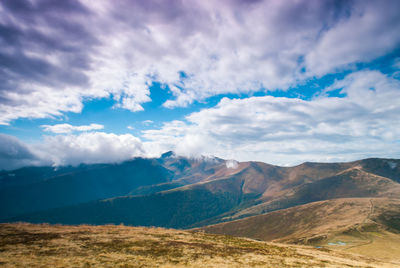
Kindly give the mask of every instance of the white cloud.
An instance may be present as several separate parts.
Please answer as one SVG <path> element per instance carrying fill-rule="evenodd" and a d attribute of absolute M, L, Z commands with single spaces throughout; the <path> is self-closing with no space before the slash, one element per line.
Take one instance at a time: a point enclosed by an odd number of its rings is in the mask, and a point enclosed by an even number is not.
<path fill-rule="evenodd" d="M 161 129 L 143 131 L 143 135 L 148 141 L 143 145 L 161 150 L 176 150 L 179 154 L 192 155 L 200 153 L 207 155 L 215 155 L 227 159 L 250 160 L 259 160 L 275 164 L 295 164 L 305 161 L 341 161 L 358 159 L 371 156 L 382 157 L 400 157 L 400 128 L 398 121 L 400 110 L 400 81 L 386 76 L 377 71 L 365 71 L 352 74 L 333 84 L 327 91 L 339 89 L 347 96 L 343 98 L 335 98 L 322 95 L 308 101 L 292 98 L 279 98 L 270 96 L 241 99 L 232 99 L 224 98 L 216 107 L 202 110 L 187 117 L 188 122 L 176 121 L 165 123 Z"/>
<path fill-rule="evenodd" d="M 235 160 L 230 160 L 226 161 L 226 167 L 230 169 L 236 169 L 238 166 L 238 162 Z"/>
<path fill-rule="evenodd" d="M 155 122 L 151 120 L 145 120 L 141 122 L 143 123 L 142 124 L 147 126 L 152 124 Z"/>
<path fill-rule="evenodd" d="M 400 43 L 400 16 L 397 14 L 400 9 L 400 1 L 356 1 L 350 12 L 349 16 L 344 18 L 331 28 L 321 34 L 322 36 L 316 44 L 314 49 L 309 52 L 306 56 L 306 66 L 312 74 L 323 75 L 330 72 L 334 72 L 350 64 L 362 62 L 367 62 L 392 51 L 398 47 Z"/>
<path fill-rule="evenodd" d="M 0 134 L 0 170 L 4 169 L 9 170 L 26 166 L 53 165 L 53 166 L 68 165 L 78 165 L 82 163 L 90 164 L 99 163 L 116 163 L 134 158 L 140 156 L 145 157 L 146 155 L 142 143 L 140 139 L 130 134 L 117 135 L 112 133 L 96 132 L 86 132 L 75 135 L 67 135 L 45 136 L 44 141 L 36 144 L 26 144 L 15 137 L 2 134 Z"/>
<path fill-rule="evenodd" d="M 376 71 L 361 71 L 347 75 L 344 79 L 336 81 L 321 94 L 308 101 L 296 98 L 287 98 L 267 96 L 241 99 L 222 99 L 217 106 L 192 113 L 183 121 L 178 120 L 167 122 L 159 129 L 142 130 L 142 140 L 130 134 L 119 135 L 101 132 L 86 132 L 75 135 L 64 135 L 46 136 L 43 143 L 32 146 L 25 145 L 14 138 L 6 136 L 3 140 L 3 153 L 0 163 L 18 163 L 12 159 L 21 159 L 21 163 L 52 163 L 56 165 L 76 165 L 80 163 L 108 163 L 119 162 L 137 156 L 155 157 L 166 151 L 173 150 L 179 155 L 194 157 L 212 155 L 226 159 L 247 160 L 258 160 L 273 164 L 292 165 L 307 161 L 347 161 L 370 157 L 400 157 L 400 128 L 399 121 L 400 81 Z M 329 97 L 330 92 L 339 90 L 346 96 L 341 98 Z M 61 127 L 59 131 L 64 132 L 65 128 Z M 233 167 L 231 163 L 226 164 Z"/>
<path fill-rule="evenodd" d="M 46 136 L 44 142 L 35 146 L 36 153 L 40 155 L 42 159 L 48 159 L 55 165 L 77 165 L 81 163 L 91 164 L 96 163 L 115 163 L 130 159 L 136 156 L 144 156 L 144 150 L 140 139 L 130 134 L 116 135 L 116 134 L 100 132 L 89 132 L 76 135 L 66 135 Z"/>
<path fill-rule="evenodd" d="M 95 124 L 93 123 L 89 125 L 74 126 L 69 124 L 63 123 L 65 124 L 47 125 L 41 125 L 41 126 L 44 130 L 45 131 L 60 134 L 70 133 L 74 131 L 86 131 L 99 130 L 104 129 L 104 126 L 99 124 Z"/>
<path fill-rule="evenodd" d="M 165 107 L 189 106 L 193 101 L 224 93 L 252 92 L 264 87 L 268 90 L 285 89 L 315 75 L 321 75 L 356 62 L 369 61 L 390 52 L 398 46 L 400 40 L 399 1 L 313 1 L 305 0 L 271 1 L 195 1 L 92 1 L 65 1 L 58 6 L 48 6 L 47 1 L 36 0 L 27 5 L 22 13 L 14 9 L 16 5 L 9 5 L 4 0 L 0 5 L 1 23 L 11 32 L 15 32 L 19 38 L 6 38 L 0 49 L 3 56 L 0 66 L 0 125 L 19 118 L 38 118 L 62 116 L 66 112 L 81 112 L 84 100 L 113 97 L 116 102 L 115 107 L 129 110 L 134 112 L 144 110 L 142 104 L 151 101 L 149 87 L 154 79 L 169 87 L 174 97 L 164 102 Z M 53 16 L 64 12 L 70 12 L 63 16 Z M 307 72 L 301 72 L 305 66 Z"/>
<path fill-rule="evenodd" d="M 81 99 L 81 94 L 78 88 L 71 88 L 67 91 L 57 91 L 52 88 L 32 83 L 29 85 L 19 84 L 21 92 L 17 91 L 4 91 L 0 92 L 0 97 L 8 101 L 5 103 L 0 103 L 0 125 L 8 125 L 10 121 L 20 118 L 53 118 L 57 116 L 62 116 L 64 112 L 72 112 L 77 113 L 81 111 L 83 106 Z"/>

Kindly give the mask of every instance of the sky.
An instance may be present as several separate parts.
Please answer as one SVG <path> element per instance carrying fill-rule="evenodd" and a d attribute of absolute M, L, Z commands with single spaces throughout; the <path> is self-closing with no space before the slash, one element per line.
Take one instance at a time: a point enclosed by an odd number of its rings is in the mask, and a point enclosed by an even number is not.
<path fill-rule="evenodd" d="M 307 161 L 322 162 L 350 161 L 370 157 L 400 158 L 400 1 L 396 0 L 282 0 L 232 0 L 210 1 L 180 0 L 115 1 L 97 0 L 1 0 L 0 5 L 0 169 L 11 169 L 32 165 L 71 165 L 120 162 L 135 157 L 155 157 L 170 150 L 187 157 L 211 156 L 242 161 L 255 160 L 283 166 L 294 165 Z"/>

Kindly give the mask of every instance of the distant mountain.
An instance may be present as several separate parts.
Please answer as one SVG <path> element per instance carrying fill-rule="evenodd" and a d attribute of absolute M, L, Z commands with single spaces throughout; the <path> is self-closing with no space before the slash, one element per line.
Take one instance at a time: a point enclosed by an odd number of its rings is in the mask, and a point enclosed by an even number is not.
<path fill-rule="evenodd" d="M 117 224 L 121 223 L 139 226 L 159 226 L 179 228 L 183 228 L 191 226 L 202 220 L 208 219 L 230 210 L 238 204 L 240 199 L 240 182 L 233 183 L 230 181 L 225 181 L 225 185 L 221 184 L 219 186 L 226 186 L 228 190 L 217 189 L 210 190 L 207 186 L 211 183 L 194 185 L 184 189 L 180 188 L 149 195 L 135 196 L 128 196 L 109 199 L 72 206 L 64 207 L 17 217 L 12 220 L 16 221 L 43 222 L 53 223 L 76 224 L 86 223 L 89 224 L 106 224 L 110 223 Z"/>
<path fill-rule="evenodd" d="M 49 167 L 37 167 L 25 168 L 13 171 L 0 173 L 0 219 L 4 219 L 23 214 L 58 207 L 129 194 L 133 190 L 144 185 L 151 185 L 171 181 L 174 173 L 164 167 L 154 159 L 144 159 L 138 158 L 133 160 L 124 162 L 120 164 L 112 164 L 82 165 L 78 167 L 63 167 L 56 169 Z"/>
<path fill-rule="evenodd" d="M 370 173 L 365 171 L 358 165 L 354 165 L 353 167 L 339 172 L 336 175 L 305 183 L 292 187 L 283 192 L 281 190 L 279 195 L 272 198 L 262 198 L 259 204 L 239 211 L 224 220 L 232 220 L 249 216 L 261 214 L 272 211 L 291 207 L 317 201 L 334 199 L 338 198 L 377 197 L 400 198 L 400 184 L 394 180 Z"/>
<path fill-rule="evenodd" d="M 258 162 L 245 162 L 229 165 L 227 161 L 216 158 L 202 158 L 194 159 L 176 156 L 172 152 L 168 152 L 158 159 L 141 159 L 136 168 L 146 170 L 150 168 L 159 171 L 160 176 L 149 176 L 158 179 L 155 183 L 146 178 L 145 173 L 136 173 L 132 170 L 131 174 L 136 174 L 134 181 L 142 183 L 122 187 L 120 195 L 117 190 L 108 195 L 112 198 L 92 196 L 90 202 L 81 201 L 85 195 L 82 191 L 81 199 L 70 198 L 70 204 L 54 204 L 52 209 L 48 208 L 34 211 L 13 217 L 8 217 L 6 221 L 20 221 L 74 224 L 89 223 L 89 224 L 122 223 L 129 225 L 156 226 L 179 228 L 190 228 L 225 222 L 320 201 L 342 198 L 400 198 L 400 187 L 398 174 L 400 174 L 400 161 L 395 159 L 369 159 L 346 163 L 306 163 L 293 167 L 280 167 Z M 114 175 L 110 177 L 110 181 L 118 182 L 117 177 L 132 181 L 131 175 L 119 173 L 120 165 L 115 165 Z M 45 200 L 52 200 L 49 194 Z M 72 176 L 68 181 L 74 181 Z"/>
<path fill-rule="evenodd" d="M 49 209 L 79 204 L 92 201 L 121 196 L 153 193 L 205 180 L 211 180 L 220 174 L 227 174 L 233 170 L 227 168 L 224 160 L 216 158 L 204 158 L 192 159 L 176 156 L 171 151 L 156 159 L 150 159 L 138 158 L 118 164 L 107 164 L 81 165 L 77 167 L 29 167 L 11 171 L 0 172 L 0 221 L 20 215 Z"/>

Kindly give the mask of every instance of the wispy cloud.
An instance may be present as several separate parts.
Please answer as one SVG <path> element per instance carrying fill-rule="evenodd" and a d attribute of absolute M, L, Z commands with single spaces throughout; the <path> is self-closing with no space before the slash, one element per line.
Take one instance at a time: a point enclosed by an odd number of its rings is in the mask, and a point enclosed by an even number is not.
<path fill-rule="evenodd" d="M 75 126 L 65 123 L 64 124 L 48 125 L 41 125 L 41 127 L 45 130 L 43 131 L 51 132 L 59 134 L 64 133 L 70 133 L 76 131 L 82 132 L 83 131 L 88 131 L 99 130 L 104 129 L 104 126 L 99 124 L 95 124 L 93 123 L 89 125 L 85 125 Z"/>
<path fill-rule="evenodd" d="M 141 122 L 143 123 L 142 124 L 147 126 L 152 124 L 155 122 L 151 120 L 145 120 Z"/>

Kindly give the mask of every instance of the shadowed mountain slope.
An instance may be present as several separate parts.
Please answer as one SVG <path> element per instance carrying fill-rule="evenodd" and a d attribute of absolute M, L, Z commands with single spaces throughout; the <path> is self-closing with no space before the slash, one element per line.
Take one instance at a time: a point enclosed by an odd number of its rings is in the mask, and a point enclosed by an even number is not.
<path fill-rule="evenodd" d="M 162 166 L 154 160 L 137 158 L 120 164 L 87 165 L 74 168 L 71 167 L 53 171 L 48 168 L 30 168 L 40 174 L 33 180 L 22 179 L 23 183 L 18 182 L 19 180 L 18 174 L 23 172 L 19 170 L 8 174 L 17 174 L 11 178 L 17 182 L 7 182 L 0 190 L 0 218 L 3 219 L 18 215 L 25 213 L 64 206 L 72 204 L 77 204 L 89 201 L 124 195 L 128 194 L 132 190 L 143 185 L 149 185 L 169 181 L 173 178 L 172 172 Z M 23 170 L 24 177 L 27 170 Z M 34 172 L 31 176 L 35 176 Z"/>
<path fill-rule="evenodd" d="M 400 160 L 398 159 L 389 159 L 369 158 L 371 159 L 366 159 L 358 161 L 356 161 L 356 164 L 360 164 L 365 171 L 378 175 L 388 178 L 397 182 L 400 183 Z"/>
<path fill-rule="evenodd" d="M 171 163 L 178 166 L 180 171 L 175 171 L 185 178 L 189 178 L 199 182 L 191 184 L 181 178 L 176 179 L 170 183 L 181 187 L 163 191 L 163 185 L 169 186 L 169 183 L 159 184 L 151 186 L 150 190 L 158 189 L 162 191 L 143 195 L 126 196 L 70 206 L 18 216 L 9 220 L 16 221 L 43 222 L 73 224 L 86 223 L 90 224 L 121 223 L 133 225 L 171 227 L 178 228 L 188 228 L 202 226 L 251 216 L 317 201 L 341 198 L 376 197 L 400 198 L 400 185 L 395 180 L 373 174 L 364 170 L 368 163 L 363 161 L 331 164 L 307 163 L 295 167 L 287 168 L 274 166 L 259 162 L 248 162 L 240 163 L 236 169 L 228 169 L 222 160 L 210 161 L 179 158 L 174 162 L 169 158 L 159 160 L 167 167 L 171 167 Z M 384 162 L 389 160 L 372 160 Z M 192 166 L 193 174 L 189 173 Z M 215 176 L 218 172 L 222 177 Z M 169 165 L 165 163 L 171 161 Z"/>
<path fill-rule="evenodd" d="M 77 224 L 83 223 L 92 224 L 120 223 L 145 226 L 158 226 L 180 228 L 188 228 L 197 225 L 203 221 L 214 219 L 218 220 L 219 215 L 253 205 L 255 200 L 264 192 L 270 181 L 279 180 L 279 177 L 266 176 L 256 163 L 243 163 L 234 170 L 228 171 L 221 167 L 220 171 L 223 175 L 233 173 L 233 174 L 217 179 L 206 181 L 210 175 L 206 174 L 204 181 L 157 193 L 147 195 L 127 196 L 54 209 L 20 216 L 10 219 L 14 221 L 45 222 L 54 223 Z M 281 168 L 263 164 L 273 169 Z"/>
<path fill-rule="evenodd" d="M 129 196 L 110 199 L 50 210 L 18 217 L 14 219 L 20 221 L 58 223 L 69 224 L 79 224 L 83 223 L 92 224 L 103 224 L 112 223 L 117 224 L 121 223 L 139 226 L 157 226 L 181 228 L 188 227 L 202 220 L 214 217 L 229 210 L 238 205 L 240 201 L 240 191 L 241 183 L 239 180 L 235 182 L 224 180 L 219 180 L 218 187 L 209 185 L 213 183 L 194 185 L 187 189 L 180 188 L 150 195 L 140 196 Z"/>
<path fill-rule="evenodd" d="M 83 203 L 108 198 L 130 195 L 140 195 L 154 193 L 175 188 L 204 180 L 208 180 L 237 172 L 242 168 L 232 169 L 228 168 L 224 160 L 216 158 L 204 157 L 195 159 L 175 156 L 171 151 L 156 159 L 148 159 L 138 158 L 118 164 L 106 164 L 82 165 L 75 167 L 32 167 L 24 168 L 13 171 L 6 171 L 0 172 L 0 220 L 28 213 Z"/>

